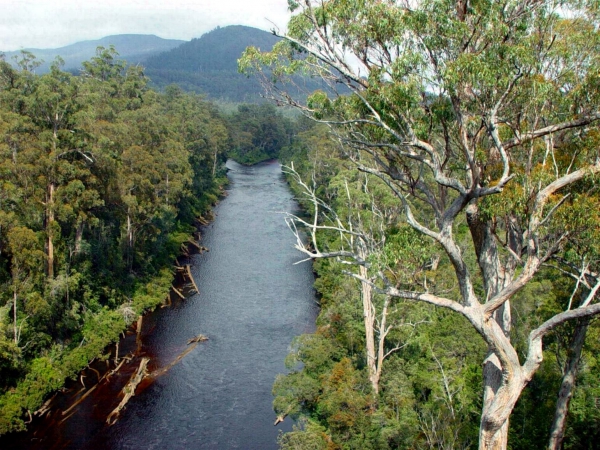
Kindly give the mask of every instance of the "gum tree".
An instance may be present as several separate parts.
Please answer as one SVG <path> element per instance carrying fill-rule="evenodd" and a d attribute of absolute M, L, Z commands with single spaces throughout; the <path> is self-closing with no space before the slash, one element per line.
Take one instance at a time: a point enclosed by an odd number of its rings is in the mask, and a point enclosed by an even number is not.
<path fill-rule="evenodd" d="M 508 419 L 519 396 L 543 361 L 543 337 L 567 321 L 589 318 L 600 313 L 595 287 L 578 303 L 550 317 L 535 318 L 536 327 L 528 333 L 528 348 L 520 354 L 511 342 L 511 300 L 552 260 L 561 257 L 567 244 L 582 231 L 577 222 L 555 221 L 556 213 L 569 214 L 579 199 L 594 196 L 600 165 L 597 139 L 599 70 L 597 2 L 527 0 L 523 1 L 433 0 L 289 0 L 292 15 L 287 32 L 273 31 L 284 38 L 268 54 L 249 47 L 240 61 L 241 69 L 262 75 L 267 96 L 296 107 L 309 116 L 329 125 L 360 170 L 384 181 L 403 207 L 406 223 L 440 247 L 456 278 L 456 293 L 436 292 L 435 287 L 420 286 L 398 287 L 380 273 L 383 286 L 372 283 L 381 293 L 449 309 L 464 316 L 483 338 L 489 350 L 483 368 L 483 396 L 479 449 L 502 449 L 507 447 Z M 304 103 L 289 95 L 280 81 L 292 81 L 291 75 L 300 71 L 323 79 L 330 89 L 312 93 Z M 456 237 L 457 227 L 466 222 L 470 233 L 471 249 L 458 244 Z M 469 264 L 468 252 L 474 251 L 477 264 Z M 335 95 L 341 85 L 349 95 Z"/>

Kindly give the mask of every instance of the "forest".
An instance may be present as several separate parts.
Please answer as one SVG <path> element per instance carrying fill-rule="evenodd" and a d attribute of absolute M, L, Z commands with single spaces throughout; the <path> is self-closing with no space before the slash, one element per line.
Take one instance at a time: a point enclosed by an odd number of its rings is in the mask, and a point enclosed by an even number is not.
<path fill-rule="evenodd" d="M 75 377 L 131 324 L 139 315 L 166 302 L 174 277 L 174 260 L 189 243 L 199 221 L 217 201 L 226 182 L 224 161 L 230 154 L 247 163 L 273 157 L 290 138 L 291 126 L 272 105 L 240 105 L 234 114 L 225 115 L 213 104 L 172 84 L 159 93 L 148 88 L 149 81 L 141 67 L 126 64 L 113 47 L 98 47 L 95 57 L 83 64 L 78 76 L 61 70 L 61 59 L 56 60 L 47 74 L 35 75 L 39 60 L 24 50 L 14 66 L 0 59 L 0 434 L 23 429 L 50 394 L 62 386 L 66 379 Z"/>
<path fill-rule="evenodd" d="M 161 93 L 151 90 L 143 70 L 119 60 L 114 49 L 100 48 L 78 75 L 62 72 L 59 60 L 45 76 L 33 75 L 37 60 L 23 52 L 17 69 L 0 60 L 0 433 L 21 429 L 49 395 L 98 355 L 143 311 L 161 305 L 172 285 L 172 261 L 194 231 L 194 222 L 219 198 L 226 156 L 248 164 L 277 156 L 306 215 L 287 215 L 286 222 L 297 238 L 298 259 L 313 262 L 321 309 L 315 333 L 298 336 L 286 361 L 289 372 L 276 378 L 273 389 L 277 421 L 295 419 L 294 430 L 279 437 L 281 449 L 592 449 L 600 439 L 600 301 L 600 198 L 599 193 L 600 5 L 594 0 L 288 0 L 293 16 L 271 51 L 249 46 L 239 60 L 240 71 L 259 80 L 268 98 L 297 112 L 283 114 L 271 104 L 240 105 L 227 115 L 203 98 L 171 85 Z M 323 89 L 297 95 L 300 76 L 323 83 Z"/>
<path fill-rule="evenodd" d="M 289 0 L 292 16 L 286 30 L 272 30 L 283 39 L 267 52 L 249 46 L 240 60 L 240 70 L 259 78 L 272 101 L 292 107 L 302 115 L 291 144 L 279 153 L 290 183 L 309 215 L 286 217 L 303 259 L 314 261 L 321 306 L 316 332 L 298 337 L 286 362 L 291 373 L 277 377 L 273 390 L 278 419 L 295 418 L 294 430 L 279 437 L 282 449 L 382 449 L 386 448 L 487 449 L 593 449 L 600 440 L 599 294 L 600 172 L 599 134 L 600 8 L 596 1 L 354 0 Z M 286 89 L 284 83 L 299 73 L 329 82 L 331 91 L 315 91 L 304 101 Z M 340 84 L 351 92 L 347 95 L 331 95 Z"/>

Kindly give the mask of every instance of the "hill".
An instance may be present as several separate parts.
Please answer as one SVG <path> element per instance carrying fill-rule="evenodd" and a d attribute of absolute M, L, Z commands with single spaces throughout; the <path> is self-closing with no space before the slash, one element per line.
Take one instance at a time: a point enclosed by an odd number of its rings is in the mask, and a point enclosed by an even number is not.
<path fill-rule="evenodd" d="M 178 84 L 183 90 L 204 94 L 212 100 L 221 100 L 227 103 L 256 103 L 262 100 L 260 96 L 263 90 L 257 77 L 247 77 L 237 72 L 237 61 L 247 46 L 254 46 L 264 51 L 269 51 L 280 38 L 260 29 L 238 25 L 219 27 L 191 41 L 171 40 L 163 39 L 153 35 L 143 35 L 127 34 L 110 36 L 97 40 L 84 41 L 56 49 L 25 49 L 44 62 L 36 71 L 39 75 L 47 72 L 52 61 L 59 55 L 66 61 L 63 70 L 77 73 L 83 61 L 87 61 L 95 55 L 97 46 L 107 47 L 114 45 L 121 58 L 132 64 L 142 64 L 145 68 L 145 73 L 151 80 L 151 86 L 160 90 L 171 84 Z M 297 78 L 295 82 L 302 87 L 303 93 L 290 88 L 290 92 L 302 97 L 311 91 L 324 87 L 313 80 Z M 19 51 L 5 52 L 6 61 L 12 63 L 12 57 L 21 55 Z"/>
<path fill-rule="evenodd" d="M 169 84 L 176 83 L 186 90 L 207 94 L 210 98 L 241 102 L 248 101 L 252 102 L 258 99 L 261 88 L 256 78 L 249 78 L 237 72 L 237 60 L 247 46 L 254 46 L 266 51 L 271 49 L 279 39 L 268 32 L 251 27 L 235 25 L 215 29 L 198 38 L 185 43 L 167 52 L 149 57 L 144 63 L 146 69 L 145 73 L 149 76 L 156 87 L 161 88 Z"/>
<path fill-rule="evenodd" d="M 133 64 L 141 63 L 150 56 L 170 50 L 185 42 L 184 40 L 165 39 L 152 35 L 123 34 L 105 37 L 101 39 L 84 41 L 54 49 L 40 49 L 32 48 L 24 49 L 35 55 L 39 59 L 45 62 L 35 71 L 41 74 L 48 71 L 50 65 L 56 56 L 61 56 L 65 61 L 64 70 L 76 70 L 80 67 L 82 62 L 88 60 L 95 55 L 96 47 L 101 46 L 108 47 L 113 44 L 122 58 Z M 13 56 L 20 55 L 20 51 L 5 52 L 6 61 L 11 62 Z"/>

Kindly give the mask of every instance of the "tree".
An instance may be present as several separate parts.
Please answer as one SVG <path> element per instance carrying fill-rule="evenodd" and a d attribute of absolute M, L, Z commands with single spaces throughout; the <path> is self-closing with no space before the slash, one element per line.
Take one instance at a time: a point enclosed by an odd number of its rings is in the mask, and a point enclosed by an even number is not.
<path fill-rule="evenodd" d="M 26 319 L 22 318 L 19 322 L 19 299 L 24 297 L 33 290 L 39 283 L 39 273 L 36 277 L 37 270 L 44 258 L 44 254 L 38 248 L 39 245 L 37 237 L 33 231 L 27 228 L 21 227 L 15 227 L 8 232 L 9 249 L 12 255 L 12 279 L 13 301 L 12 307 L 13 311 L 13 337 L 16 347 L 20 343 L 22 327 Z M 38 283 L 35 282 L 38 277 Z"/>
<path fill-rule="evenodd" d="M 418 321 L 411 322 L 410 312 L 405 308 L 398 314 L 398 306 L 393 304 L 389 295 L 378 295 L 374 288 L 377 271 L 388 271 L 396 268 L 398 259 L 403 259 L 405 267 L 412 265 L 421 267 L 430 257 L 426 244 L 413 231 L 406 228 L 390 230 L 397 221 L 400 208 L 390 200 L 390 195 L 379 180 L 371 179 L 355 170 L 342 171 L 330 181 L 330 190 L 338 191 L 331 196 L 337 199 L 337 207 L 327 204 L 317 196 L 315 181 L 310 187 L 291 166 L 283 169 L 300 188 L 313 216 L 311 223 L 293 214 L 287 214 L 288 225 L 296 237 L 296 248 L 312 259 L 336 258 L 345 265 L 356 266 L 360 282 L 360 296 L 362 303 L 362 314 L 365 333 L 365 357 L 373 394 L 378 395 L 384 360 L 406 345 L 407 335 L 398 336 L 397 330 L 410 327 L 413 331 Z M 336 245 L 327 245 L 336 249 L 324 249 L 318 236 L 324 232 L 337 233 Z M 306 242 L 298 226 L 310 232 L 310 240 Z M 394 335 L 398 339 L 390 346 L 390 337 Z"/>
<path fill-rule="evenodd" d="M 359 169 L 384 181 L 403 207 L 406 223 L 436 244 L 445 255 L 445 262 L 452 267 L 458 288 L 448 295 L 428 286 L 396 287 L 383 272 L 379 274 L 383 287 L 360 275 L 354 275 L 384 294 L 446 308 L 464 316 L 489 347 L 483 374 L 484 387 L 479 440 L 479 449 L 503 449 L 507 447 L 508 419 L 518 398 L 539 367 L 543 358 L 543 337 L 568 321 L 590 318 L 600 313 L 596 288 L 589 291 L 580 304 L 539 321 L 528 335 L 528 348 L 521 356 L 511 341 L 511 300 L 552 260 L 562 255 L 566 246 L 582 230 L 557 228 L 556 214 L 569 208 L 576 195 L 591 196 L 600 171 L 600 160 L 597 149 L 599 43 L 597 2 L 579 1 L 472 1 L 426 0 L 421 2 L 352 0 L 336 1 L 290 0 L 290 10 L 295 13 L 289 24 L 283 41 L 266 54 L 249 47 L 240 62 L 241 68 L 261 74 L 270 95 L 329 125 Z M 284 81 L 299 70 L 320 77 L 332 85 L 344 84 L 353 94 L 331 98 L 324 92 L 314 92 L 303 105 L 272 80 Z M 470 264 L 467 250 L 457 243 L 456 232 L 466 221 L 477 265 Z M 261 70 L 263 65 L 269 66 L 268 77 Z"/>

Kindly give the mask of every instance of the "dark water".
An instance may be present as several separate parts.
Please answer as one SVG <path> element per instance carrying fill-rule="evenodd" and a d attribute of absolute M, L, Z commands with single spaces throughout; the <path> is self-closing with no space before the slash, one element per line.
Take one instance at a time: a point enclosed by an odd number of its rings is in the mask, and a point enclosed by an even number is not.
<path fill-rule="evenodd" d="M 211 251 L 194 256 L 192 272 L 201 293 L 144 318 L 142 354 L 152 357 L 149 367 L 153 370 L 166 366 L 185 349 L 188 339 L 201 333 L 209 337 L 209 341 L 200 343 L 178 363 L 143 389 L 130 400 L 117 423 L 111 427 L 105 425 L 106 416 L 119 400 L 117 394 L 136 367 L 135 360 L 121 375 L 121 385 L 103 384 L 76 408 L 74 415 L 60 425 L 58 420 L 45 429 L 32 432 L 13 448 L 140 449 L 276 449 L 277 433 L 291 429 L 290 419 L 275 428 L 271 389 L 275 376 L 285 371 L 283 363 L 293 336 L 312 331 L 317 311 L 313 289 L 313 276 L 309 263 L 294 265 L 302 256 L 293 249 L 294 238 L 286 226 L 281 212 L 294 210 L 296 206 L 282 176 L 278 162 L 270 162 L 251 167 L 245 167 L 229 161 L 230 179 L 229 194 L 216 209 L 217 219 L 203 230 L 202 244 Z M 122 350 L 135 345 L 135 334 L 121 344 Z M 69 406 L 65 399 L 63 410 Z"/>

